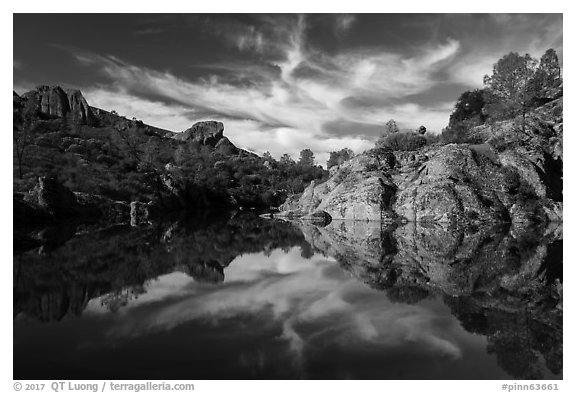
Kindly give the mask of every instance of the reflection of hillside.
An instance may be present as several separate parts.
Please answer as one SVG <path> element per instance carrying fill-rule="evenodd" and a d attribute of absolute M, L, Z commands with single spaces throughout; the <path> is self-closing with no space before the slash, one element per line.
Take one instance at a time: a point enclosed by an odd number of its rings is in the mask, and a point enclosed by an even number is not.
<path fill-rule="evenodd" d="M 555 374 L 562 373 L 562 277 L 561 228 L 535 228 L 527 229 L 492 226 L 456 229 L 437 226 L 423 226 L 411 224 L 399 227 L 380 227 L 380 223 L 364 222 L 335 221 L 323 228 L 303 223 L 298 224 L 312 248 L 334 257 L 348 271 L 360 280 L 375 288 L 385 290 L 392 301 L 414 303 L 428 296 L 441 296 L 466 330 L 488 336 L 488 352 L 496 355 L 499 363 L 510 375 L 520 378 L 543 378 L 539 358 L 543 357 L 548 369 Z"/>
<path fill-rule="evenodd" d="M 43 320 L 58 320 L 69 314 L 80 315 L 91 298 L 107 294 L 103 300 L 110 309 L 117 309 L 131 297 L 139 294 L 145 281 L 173 271 L 183 271 L 199 281 L 216 283 L 224 280 L 223 269 L 239 255 L 245 253 L 268 252 L 277 248 L 287 248 L 297 245 L 302 246 L 303 252 L 309 249 L 300 231 L 289 224 L 275 222 L 248 215 L 231 216 L 216 216 L 194 217 L 148 227 L 134 228 L 121 225 L 79 234 L 67 240 L 61 238 L 52 240 L 47 234 L 75 233 L 77 228 L 43 230 L 41 236 L 33 235 L 42 240 L 43 246 L 14 256 L 14 316 L 22 313 Z"/>

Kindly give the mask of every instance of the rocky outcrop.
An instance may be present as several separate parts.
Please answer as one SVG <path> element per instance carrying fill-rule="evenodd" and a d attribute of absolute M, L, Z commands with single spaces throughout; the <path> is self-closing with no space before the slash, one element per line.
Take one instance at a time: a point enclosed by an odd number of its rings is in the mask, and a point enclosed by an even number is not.
<path fill-rule="evenodd" d="M 173 138 L 179 140 L 200 143 L 198 144 L 214 147 L 223 138 L 224 126 L 222 122 L 210 121 L 203 121 L 194 124 L 192 127 L 180 133 L 176 134 Z"/>
<path fill-rule="evenodd" d="M 302 194 L 291 197 L 279 209 L 290 218 L 323 212 L 335 219 L 457 223 L 496 222 L 533 223 L 562 220 L 562 98 L 550 102 L 531 113 L 522 127 L 517 121 L 509 121 L 478 127 L 470 131 L 478 143 L 431 145 L 412 151 L 404 151 L 387 148 L 372 149 L 331 170 L 329 179 L 323 183 L 310 185 Z"/>
<path fill-rule="evenodd" d="M 36 205 L 45 212 L 56 219 L 66 219 L 81 216 L 90 216 L 99 214 L 98 210 L 92 206 L 79 204 L 76 198 L 75 194 L 58 182 L 55 178 L 47 177 L 40 177 L 35 187 L 23 198 L 28 202 Z"/>
<path fill-rule="evenodd" d="M 396 216 L 388 208 L 396 188 L 386 171 L 390 169 L 394 162 L 386 152 L 373 152 L 358 156 L 344 163 L 340 167 L 326 182 L 318 184 L 312 182 L 301 195 L 290 198 L 279 209 L 286 214 L 301 216 L 313 214 L 319 211 L 325 212 L 333 219 L 368 220 L 391 220 Z"/>
<path fill-rule="evenodd" d="M 50 177 L 40 177 L 34 188 L 25 194 L 18 193 L 14 194 L 13 210 L 14 214 L 14 227 L 19 228 L 31 225 L 50 224 L 66 221 L 83 221 L 90 222 L 101 221 L 109 224 L 113 223 L 128 222 L 130 218 L 130 205 L 126 202 L 112 200 L 103 196 L 77 192 L 73 193 L 54 178 Z"/>
<path fill-rule="evenodd" d="M 66 91 L 58 86 L 39 86 L 34 90 L 24 94 L 23 98 L 27 101 L 26 104 L 30 106 L 33 111 L 46 118 L 60 118 L 70 120 L 77 124 L 95 125 L 97 121 L 90 107 L 80 91 L 71 89 Z"/>
<path fill-rule="evenodd" d="M 449 145 L 428 150 L 428 160 L 405 180 L 403 176 L 394 176 L 399 185 L 391 209 L 405 220 L 415 222 L 430 221 L 443 222 L 466 221 L 491 221 L 500 222 L 509 220 L 508 210 L 513 206 L 512 189 L 513 185 L 508 183 L 506 176 L 507 172 L 497 163 L 478 153 L 469 146 L 457 145 Z"/>
<path fill-rule="evenodd" d="M 23 105 L 24 101 L 24 99 L 18 95 L 14 90 L 13 93 L 13 104 L 14 108 L 20 107 Z"/>
<path fill-rule="evenodd" d="M 69 105 L 70 112 L 74 121 L 83 124 L 92 125 L 96 124 L 96 118 L 87 102 L 83 96 L 80 90 L 70 89 L 66 91 Z"/>
<path fill-rule="evenodd" d="M 216 143 L 215 148 L 215 152 L 219 153 L 223 155 L 228 156 L 238 155 L 240 151 L 227 137 L 223 137 Z"/>
<path fill-rule="evenodd" d="M 186 142 L 195 143 L 200 145 L 209 147 L 214 152 L 226 156 L 248 157 L 259 158 L 259 156 L 253 153 L 235 146 L 228 138 L 224 136 L 224 127 L 223 123 L 215 121 L 203 121 L 194 124 L 192 127 L 184 131 L 170 136 L 174 139 Z"/>

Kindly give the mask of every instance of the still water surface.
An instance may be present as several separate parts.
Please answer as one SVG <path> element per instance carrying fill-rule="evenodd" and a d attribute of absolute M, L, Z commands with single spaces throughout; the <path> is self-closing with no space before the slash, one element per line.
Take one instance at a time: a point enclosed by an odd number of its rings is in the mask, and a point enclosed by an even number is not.
<path fill-rule="evenodd" d="M 273 221 L 245 215 L 191 219 L 137 228 L 118 226 L 101 230 L 76 228 L 68 240 L 36 232 L 46 245 L 14 254 L 14 379 L 459 379 L 562 378 L 561 233 L 511 235 L 510 228 L 448 232 L 443 228 L 381 228 L 379 224 L 335 222 L 324 228 Z"/>

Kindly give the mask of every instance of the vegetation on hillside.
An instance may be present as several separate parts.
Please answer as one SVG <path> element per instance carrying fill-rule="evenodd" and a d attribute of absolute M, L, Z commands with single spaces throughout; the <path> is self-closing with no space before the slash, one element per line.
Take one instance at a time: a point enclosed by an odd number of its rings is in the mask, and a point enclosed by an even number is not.
<path fill-rule="evenodd" d="M 504 56 L 494 65 L 492 75 L 484 76 L 484 88 L 464 92 L 459 97 L 450 118 L 448 127 L 443 130 L 440 139 L 442 143 L 453 143 L 474 142 L 469 140 L 467 131 L 476 126 L 489 122 L 513 119 L 517 119 L 519 129 L 524 130 L 526 122 L 526 116 L 528 112 L 554 99 L 554 91 L 561 88 L 562 84 L 561 68 L 558 57 L 554 49 L 548 49 L 538 61 L 528 54 L 522 55 L 512 52 Z"/>
<path fill-rule="evenodd" d="M 327 162 L 327 168 L 329 169 L 335 166 L 338 166 L 354 157 L 354 154 L 352 150 L 348 148 L 345 148 L 338 151 L 332 152 L 330 152 L 329 160 Z"/>
<path fill-rule="evenodd" d="M 188 140 L 184 141 L 173 138 L 174 133 L 149 126 L 134 118 L 130 120 L 115 113 L 92 108 L 98 123 L 90 126 L 79 124 L 66 117 L 42 116 L 32 100 L 14 95 L 14 134 L 13 146 L 14 190 L 22 192 L 31 189 L 39 176 L 52 176 L 73 191 L 103 195 L 115 200 L 132 201 L 164 201 L 168 194 L 178 194 L 180 207 L 235 205 L 240 206 L 278 206 L 290 195 L 302 192 L 313 179 L 320 182 L 327 178 L 329 172 L 315 164 L 314 153 L 309 149 L 302 150 L 297 161 L 286 153 L 277 161 L 267 152 L 261 157 L 233 146 L 230 142 L 222 148 Z M 561 71 L 557 54 L 550 48 L 538 61 L 527 54 L 522 56 L 513 52 L 506 55 L 495 63 L 492 74 L 484 78 L 485 88 L 463 92 L 456 103 L 447 128 L 439 136 L 425 135 L 425 127 L 413 132 L 401 132 L 394 119 L 387 122 L 375 146 L 391 150 L 416 150 L 427 144 L 474 142 L 469 136 L 469 129 L 485 123 L 516 118 L 518 130 L 524 130 L 527 113 L 553 99 L 562 87 Z M 330 153 L 327 169 L 338 166 L 355 156 L 351 149 L 347 148 Z"/>
<path fill-rule="evenodd" d="M 319 180 L 327 177 L 327 171 L 314 164 L 314 154 L 308 149 L 303 150 L 299 162 L 295 162 L 287 155 L 278 161 L 268 154 L 261 158 L 244 150 L 237 154 L 225 154 L 212 147 L 191 141 L 180 141 L 172 138 L 173 133 L 146 125 L 142 121 L 135 119 L 130 120 L 115 113 L 94 109 L 99 120 L 98 126 L 72 125 L 64 119 L 44 119 L 36 113 L 26 111 L 26 100 L 14 99 L 14 191 L 25 192 L 32 188 L 40 175 L 53 177 L 73 191 L 103 195 L 115 200 L 132 201 L 165 201 L 171 185 L 177 187 L 182 207 L 218 206 L 225 205 L 250 206 L 279 206 L 289 194 L 301 192 L 311 180 Z"/>

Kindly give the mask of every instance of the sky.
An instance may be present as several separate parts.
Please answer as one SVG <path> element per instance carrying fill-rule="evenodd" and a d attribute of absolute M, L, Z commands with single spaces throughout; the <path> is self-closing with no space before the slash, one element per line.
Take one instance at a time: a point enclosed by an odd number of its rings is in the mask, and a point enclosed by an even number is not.
<path fill-rule="evenodd" d="M 563 28 L 562 14 L 271 14 L 14 14 L 13 87 L 18 94 L 46 84 L 80 89 L 90 105 L 140 119 L 148 124 L 178 132 L 191 127 L 196 121 L 215 120 L 224 122 L 226 136 L 237 146 L 261 154 L 268 150 L 276 159 L 286 152 L 296 159 L 303 148 L 311 148 L 318 164 L 325 164 L 330 152 L 349 147 L 357 153 L 372 147 L 387 121 L 393 118 L 403 130 L 415 129 L 422 125 L 435 134 L 445 127 L 458 96 L 464 91 L 482 87 L 483 75 L 491 73 L 493 64 L 508 52 L 529 53 L 538 59 L 548 48 L 555 48 L 562 62 Z"/>

